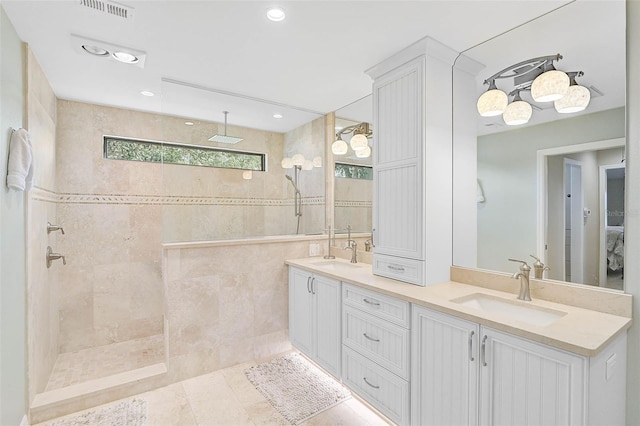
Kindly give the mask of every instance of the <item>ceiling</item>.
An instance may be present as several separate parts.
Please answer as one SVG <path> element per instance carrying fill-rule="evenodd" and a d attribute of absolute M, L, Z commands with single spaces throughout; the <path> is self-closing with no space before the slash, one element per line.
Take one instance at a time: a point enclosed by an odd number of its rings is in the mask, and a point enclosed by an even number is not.
<path fill-rule="evenodd" d="M 179 116 L 191 119 L 223 122 L 223 110 L 229 110 L 229 124 L 280 132 L 286 132 L 318 116 L 350 104 L 371 94 L 371 81 L 364 71 L 425 36 L 429 36 L 458 51 L 464 51 L 549 11 L 571 2 L 535 0 L 489 1 L 219 1 L 120 1 L 131 8 L 133 19 L 124 19 L 89 10 L 76 0 L 56 1 L 3 0 L 2 5 L 21 39 L 29 44 L 58 98 Z M 119 63 L 115 60 L 90 55 L 79 49 L 73 35 L 145 52 L 144 67 Z M 500 60 L 533 56 L 519 51 L 513 42 L 506 51 L 489 50 L 501 58 L 469 54 L 485 64 L 492 73 L 501 67 Z M 283 22 L 271 22 L 265 18 L 266 9 L 273 4 L 283 7 L 287 16 Z M 564 47 L 553 45 L 534 55 L 553 54 Z M 582 67 L 576 56 L 564 51 L 564 57 Z M 154 92 L 154 97 L 141 96 L 142 89 Z M 282 113 L 283 118 L 274 120 L 273 113 Z M 625 3 L 620 0 L 610 0 L 605 3 Z M 576 3 L 603 3 L 585 0 Z"/>

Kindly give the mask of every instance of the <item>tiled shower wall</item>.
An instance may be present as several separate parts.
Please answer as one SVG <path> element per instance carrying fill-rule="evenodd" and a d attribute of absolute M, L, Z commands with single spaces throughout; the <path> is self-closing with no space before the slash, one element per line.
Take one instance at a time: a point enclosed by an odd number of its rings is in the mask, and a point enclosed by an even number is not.
<path fill-rule="evenodd" d="M 103 159 L 102 135 L 198 144 L 221 131 L 216 123 L 196 122 L 195 126 L 186 126 L 183 119 L 68 101 L 58 100 L 57 153 L 58 221 L 65 226 L 66 236 L 59 242 L 60 250 L 69 257 L 60 277 L 61 294 L 66 296 L 60 300 L 60 352 L 66 352 L 161 333 L 163 329 L 163 292 L 161 274 L 161 241 L 187 241 L 223 239 L 294 233 L 293 191 L 280 166 L 286 139 L 291 143 L 308 138 L 308 156 L 321 155 L 324 141 L 323 125 L 314 122 L 295 130 L 293 136 L 229 126 L 228 133 L 245 138 L 234 149 L 267 153 L 267 172 L 253 172 L 253 180 L 243 180 L 239 170 L 108 160 Z M 304 189 L 306 217 L 321 220 L 321 224 L 308 226 L 319 233 L 324 221 L 324 188 L 321 183 Z M 306 172 L 302 180 L 322 182 L 323 169 Z"/>
<path fill-rule="evenodd" d="M 29 132 L 32 144 L 35 164 L 34 187 L 27 195 L 27 336 L 29 377 L 28 382 L 28 396 L 30 402 L 37 393 L 44 391 L 58 352 L 58 273 L 64 266 L 57 262 L 47 269 L 45 259 L 47 245 L 58 251 L 61 236 L 56 233 L 47 234 L 47 222 L 57 222 L 56 211 L 55 140 L 56 130 L 56 97 L 31 50 L 25 45 L 27 91 L 26 92 L 26 119 L 25 127 Z"/>

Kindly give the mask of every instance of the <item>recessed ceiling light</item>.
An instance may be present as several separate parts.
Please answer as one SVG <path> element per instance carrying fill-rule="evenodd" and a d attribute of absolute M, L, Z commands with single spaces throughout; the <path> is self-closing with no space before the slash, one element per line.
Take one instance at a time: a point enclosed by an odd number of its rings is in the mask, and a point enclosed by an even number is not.
<path fill-rule="evenodd" d="M 277 22 L 283 21 L 284 20 L 286 15 L 285 14 L 284 10 L 278 7 L 272 7 L 274 8 L 270 8 L 267 12 L 267 18 L 272 21 Z"/>
<path fill-rule="evenodd" d="M 273 114 L 273 118 L 278 119 L 284 118 L 283 117 L 283 115 L 281 114 L 275 113 L 277 114 Z"/>
<path fill-rule="evenodd" d="M 137 63 L 140 60 L 135 55 L 125 52 L 121 51 L 117 51 L 112 53 L 113 58 L 121 62 L 131 64 Z"/>
<path fill-rule="evenodd" d="M 155 95 L 155 93 L 154 92 L 143 90 L 145 91 L 141 91 L 140 94 L 144 96 L 151 97 Z"/>
<path fill-rule="evenodd" d="M 187 120 L 184 124 L 188 126 L 192 126 L 195 124 L 192 122 L 188 121 Z"/>
<path fill-rule="evenodd" d="M 98 56 L 105 56 L 109 55 L 109 52 L 105 49 L 98 46 L 85 44 L 81 47 L 88 53 Z"/>

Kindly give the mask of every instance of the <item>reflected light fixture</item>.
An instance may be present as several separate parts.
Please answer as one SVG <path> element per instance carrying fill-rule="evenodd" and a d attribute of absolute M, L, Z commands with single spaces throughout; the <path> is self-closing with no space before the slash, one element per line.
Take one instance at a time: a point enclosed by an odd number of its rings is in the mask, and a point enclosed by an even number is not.
<path fill-rule="evenodd" d="M 346 142 L 342 138 L 343 134 L 353 133 L 350 142 L 351 148 L 357 153 L 358 151 L 366 149 L 368 146 L 368 140 L 373 134 L 367 122 L 363 122 L 358 124 L 342 128 L 336 134 L 336 140 L 332 145 L 332 153 L 335 155 L 343 155 L 347 153 L 349 147 Z"/>
<path fill-rule="evenodd" d="M 291 157 L 286 157 L 281 160 L 281 167 L 284 169 L 290 169 L 295 168 L 299 170 L 311 170 L 314 168 L 318 168 L 322 167 L 322 157 L 318 156 L 314 157 L 313 160 L 308 160 L 301 154 L 296 154 Z"/>
<path fill-rule="evenodd" d="M 371 148 L 367 145 L 364 149 L 356 151 L 355 152 L 357 158 L 367 158 L 371 156 Z"/>
<path fill-rule="evenodd" d="M 242 176 L 244 180 L 251 180 L 252 178 L 252 170 L 244 170 Z"/>
<path fill-rule="evenodd" d="M 489 85 L 489 89 L 478 98 L 477 105 L 478 113 L 485 118 L 503 114 L 503 121 L 508 125 L 520 125 L 529 122 L 532 115 L 532 105 L 521 98 L 520 93 L 524 91 L 530 91 L 532 99 L 536 102 L 554 102 L 557 111 L 564 113 L 583 111 L 589 103 L 590 93 L 588 89 L 575 83 L 575 77 L 583 75 L 582 71 L 566 73 L 555 69 L 553 62 L 561 60 L 563 55 L 558 54 L 529 59 L 510 66 L 487 78 L 483 83 Z M 513 79 L 514 90 L 508 95 L 503 91 L 497 88 L 496 81 L 500 79 Z M 513 101 L 509 103 L 509 96 L 513 96 Z"/>
<path fill-rule="evenodd" d="M 530 119 L 532 115 L 532 106 L 528 103 L 522 100 L 520 96 L 520 90 L 516 90 L 513 101 L 506 107 L 503 114 L 503 118 L 504 122 L 508 125 L 519 125 L 527 123 Z"/>
<path fill-rule="evenodd" d="M 562 113 L 572 113 L 582 111 L 589 105 L 591 95 L 589 89 L 576 83 L 575 78 L 583 76 L 583 72 L 573 72 L 569 73 L 570 85 L 567 94 L 559 100 L 554 101 L 554 106 L 557 112 Z"/>

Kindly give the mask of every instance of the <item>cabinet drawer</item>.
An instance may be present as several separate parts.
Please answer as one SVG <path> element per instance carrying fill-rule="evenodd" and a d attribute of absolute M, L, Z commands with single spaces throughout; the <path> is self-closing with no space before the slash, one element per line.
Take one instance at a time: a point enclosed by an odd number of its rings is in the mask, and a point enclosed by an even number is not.
<path fill-rule="evenodd" d="M 408 302 L 403 301 L 355 286 L 347 284 L 343 284 L 343 301 L 345 305 L 356 307 L 370 314 L 407 328 L 409 327 L 410 321 L 410 306 Z"/>
<path fill-rule="evenodd" d="M 345 305 L 343 312 L 343 343 L 370 359 L 403 378 L 408 380 L 409 376 L 409 330 Z"/>
<path fill-rule="evenodd" d="M 343 380 L 349 387 L 394 422 L 401 425 L 409 424 L 409 385 L 407 381 L 400 378 L 347 347 L 343 345 Z"/>
<path fill-rule="evenodd" d="M 373 273 L 381 276 L 406 282 L 413 284 L 424 286 L 424 261 L 383 255 L 381 254 L 374 254 L 373 259 Z"/>

